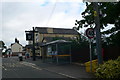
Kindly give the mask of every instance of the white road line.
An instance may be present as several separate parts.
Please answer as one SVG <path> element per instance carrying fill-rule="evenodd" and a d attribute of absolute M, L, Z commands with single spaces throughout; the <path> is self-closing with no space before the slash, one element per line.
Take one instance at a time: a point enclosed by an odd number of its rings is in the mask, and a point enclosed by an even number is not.
<path fill-rule="evenodd" d="M 30 66 L 33 68 L 38 70 L 42 70 L 42 69 L 34 66 Z"/>
<path fill-rule="evenodd" d="M 38 70 L 43 70 L 35 65 L 37 64 L 35 64 L 27 62 L 23 62 L 20 64 L 24 64 L 23 65 L 31 67 Z"/>
<path fill-rule="evenodd" d="M 31 63 L 27 62 L 21 62 L 21 64 L 28 65 L 28 66 L 31 65 L 29 66 L 34 65 L 35 67 L 36 64 Z"/>
<path fill-rule="evenodd" d="M 5 70 L 8 70 L 3 66 L 1 67 Z"/>
<path fill-rule="evenodd" d="M 27 62 L 23 62 L 20 64 L 24 64 L 23 65 L 31 67 L 38 70 L 43 70 L 41 69 L 47 70 L 47 71 L 56 73 L 60 75 L 66 76 L 67 77 L 76 79 L 77 78 L 66 74 L 60 73 L 53 71 L 49 70 L 49 69 L 37 67 L 35 64 Z"/>
<path fill-rule="evenodd" d="M 75 77 L 68 75 L 62 73 L 58 73 L 58 74 L 71 78 L 75 78 Z"/>
<path fill-rule="evenodd" d="M 61 73 L 49 70 L 50 69 L 43 68 L 43 69 L 48 71 L 51 72 L 56 73 L 60 75 L 66 76 L 67 77 L 76 79 L 77 78 L 66 74 Z"/>

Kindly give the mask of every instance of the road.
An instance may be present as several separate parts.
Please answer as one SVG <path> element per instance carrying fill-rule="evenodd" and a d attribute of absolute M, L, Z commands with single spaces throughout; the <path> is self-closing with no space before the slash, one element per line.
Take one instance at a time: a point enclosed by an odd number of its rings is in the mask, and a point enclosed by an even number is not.
<path fill-rule="evenodd" d="M 41 68 L 39 65 L 39 67 L 36 65 L 35 64 L 24 61 L 19 62 L 18 58 L 16 57 L 12 57 L 10 58 L 3 58 L 2 61 L 2 78 L 62 78 L 66 79 L 69 77 L 67 77 L 63 75 L 62 75 L 52 72 L 49 71 L 44 69 L 45 68 Z M 69 78 L 68 80 L 70 80 Z"/>

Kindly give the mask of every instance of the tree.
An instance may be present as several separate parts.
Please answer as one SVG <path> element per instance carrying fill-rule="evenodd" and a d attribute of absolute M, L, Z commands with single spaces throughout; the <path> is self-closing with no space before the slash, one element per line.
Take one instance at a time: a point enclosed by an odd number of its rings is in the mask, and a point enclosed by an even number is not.
<path fill-rule="evenodd" d="M 120 2 L 109 2 L 105 3 L 98 3 L 99 8 L 100 12 L 100 25 L 101 29 L 103 29 L 109 25 L 107 24 L 112 24 L 115 26 L 110 29 L 101 33 L 104 35 L 109 34 L 111 34 L 111 36 L 109 36 L 106 40 L 112 44 L 120 44 L 120 43 L 119 41 L 118 42 L 116 38 L 117 36 L 118 40 L 120 40 L 120 37 L 118 37 L 120 32 L 120 9 L 119 11 L 120 6 Z M 83 13 L 82 11 L 82 15 L 83 19 L 79 21 L 77 20 L 76 19 L 77 24 L 75 25 L 79 24 L 78 29 L 79 30 L 80 28 L 87 27 L 91 27 L 96 28 L 94 27 L 95 25 L 94 17 L 95 13 L 93 9 L 93 4 L 91 3 L 86 2 L 86 5 L 87 7 Z"/>

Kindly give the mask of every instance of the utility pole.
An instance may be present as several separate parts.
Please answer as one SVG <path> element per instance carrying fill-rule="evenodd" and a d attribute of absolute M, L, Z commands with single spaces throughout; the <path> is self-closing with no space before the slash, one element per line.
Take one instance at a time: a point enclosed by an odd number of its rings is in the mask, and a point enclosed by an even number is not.
<path fill-rule="evenodd" d="M 99 13 L 98 7 L 98 3 L 96 2 L 91 3 L 93 4 L 94 12 L 95 26 L 96 24 L 95 28 L 96 32 L 96 47 L 98 58 L 98 64 L 102 64 L 103 63 L 102 52 L 101 38 L 100 27 Z"/>

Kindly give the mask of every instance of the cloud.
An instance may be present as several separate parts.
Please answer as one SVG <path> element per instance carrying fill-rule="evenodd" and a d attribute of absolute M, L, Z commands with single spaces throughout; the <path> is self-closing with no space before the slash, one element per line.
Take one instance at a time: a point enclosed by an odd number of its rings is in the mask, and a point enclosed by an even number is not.
<path fill-rule="evenodd" d="M 78 20 L 81 19 L 81 15 L 80 17 L 81 12 L 85 9 L 85 5 L 83 3 L 75 2 L 60 2 L 57 0 L 53 2 L 52 1 L 47 2 L 47 0 L 42 1 L 44 2 L 2 2 L 2 35 L 3 36 L 2 40 L 5 41 L 6 45 L 8 45 L 8 46 L 12 43 L 13 43 L 15 38 L 17 37 L 22 45 L 28 44 L 27 43 L 25 39 L 25 30 L 31 30 L 33 26 L 34 27 L 38 26 L 39 27 L 57 27 L 66 28 L 70 28 L 74 27 L 75 20 L 78 19 Z"/>

